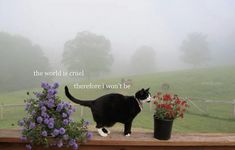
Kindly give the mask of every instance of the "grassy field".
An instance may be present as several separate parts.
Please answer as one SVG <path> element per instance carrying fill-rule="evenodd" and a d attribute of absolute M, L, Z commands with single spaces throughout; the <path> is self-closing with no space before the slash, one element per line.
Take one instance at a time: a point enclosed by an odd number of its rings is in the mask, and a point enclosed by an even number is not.
<path fill-rule="evenodd" d="M 191 97 L 193 102 L 200 108 L 204 110 L 205 104 L 197 100 L 204 99 L 227 101 L 232 101 L 235 97 L 235 66 L 225 66 L 227 67 L 222 67 L 199 69 L 188 70 L 158 73 L 139 76 L 133 76 L 125 77 L 133 80 L 133 86 L 129 89 L 73 89 L 72 86 L 72 82 L 69 86 L 73 95 L 82 99 L 93 99 L 104 94 L 115 92 L 121 93 L 127 95 L 133 95 L 138 89 L 150 87 L 152 95 L 157 91 L 161 91 L 161 86 L 164 82 L 170 85 L 170 92 L 183 96 Z M 206 106 L 207 114 L 204 114 L 199 111 L 195 107 L 191 106 L 190 111 L 186 114 L 184 119 L 178 119 L 174 121 L 174 127 L 173 132 L 235 132 L 235 118 L 233 115 L 233 105 L 229 104 L 221 104 L 211 103 Z M 0 128 L 17 128 L 16 121 L 23 117 L 25 114 L 23 107 L 4 107 L 4 118 L 0 122 Z M 134 121 L 133 126 L 139 128 L 152 129 L 153 125 L 153 110 L 150 110 L 148 104 L 146 104 L 144 110 L 138 115 Z M 13 92 L 0 94 L 0 104 L 23 104 L 24 99 L 27 99 L 26 94 L 27 90 Z M 99 80 L 80 83 L 82 84 L 86 84 L 90 82 L 98 84 L 104 83 L 107 84 L 116 84 L 121 82 L 121 78 L 113 78 L 111 79 Z M 90 110 L 85 108 L 83 118 L 84 118 L 93 122 Z M 80 118 L 81 108 L 78 106 L 77 112 L 74 115 L 75 120 Z M 63 87 L 62 85 L 59 92 L 60 98 L 66 99 L 63 91 Z M 29 91 L 36 91 L 42 89 L 33 89 Z"/>

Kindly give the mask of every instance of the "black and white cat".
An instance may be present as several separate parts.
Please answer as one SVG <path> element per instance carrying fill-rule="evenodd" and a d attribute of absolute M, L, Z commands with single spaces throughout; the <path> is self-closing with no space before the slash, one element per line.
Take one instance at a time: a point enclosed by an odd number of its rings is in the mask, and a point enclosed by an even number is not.
<path fill-rule="evenodd" d="M 134 94 L 136 95 L 134 96 L 126 96 L 119 94 L 108 94 L 100 97 L 94 100 L 89 100 L 83 101 L 73 97 L 70 93 L 67 86 L 65 86 L 65 93 L 68 98 L 75 103 L 80 104 L 80 105 L 90 107 L 93 117 L 96 123 L 96 128 L 98 129 L 98 133 L 104 137 L 106 136 L 111 132 L 104 127 L 110 127 L 114 125 L 115 123 L 119 122 L 124 124 L 124 135 L 126 136 L 130 136 L 131 132 L 132 121 L 136 116 L 142 109 L 143 107 L 143 103 L 151 101 L 151 97 L 149 92 L 149 88 L 145 90 L 146 89 L 142 89 Z"/>

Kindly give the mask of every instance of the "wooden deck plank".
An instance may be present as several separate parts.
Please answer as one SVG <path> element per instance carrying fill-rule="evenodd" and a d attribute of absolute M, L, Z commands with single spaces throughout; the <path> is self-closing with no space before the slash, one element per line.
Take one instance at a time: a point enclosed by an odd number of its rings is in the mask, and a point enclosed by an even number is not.
<path fill-rule="evenodd" d="M 136 132 L 131 135 L 131 137 L 127 137 L 123 136 L 121 132 L 117 132 L 111 133 L 111 135 L 107 137 L 101 137 L 94 131 L 94 136 L 91 140 L 84 144 L 82 144 L 81 149 L 90 150 L 96 149 L 97 150 L 101 149 L 103 150 L 107 149 L 128 150 L 138 150 L 146 148 L 151 150 L 152 149 L 165 149 L 163 150 L 172 149 L 188 149 L 193 148 L 198 149 L 196 148 L 203 149 L 221 149 L 235 150 L 235 133 L 201 133 L 179 134 L 173 134 L 170 140 L 164 141 L 158 140 L 153 137 L 153 133 L 149 132 Z M 4 145 L 9 145 L 13 146 L 15 143 L 18 147 L 22 147 L 24 143 L 20 141 L 20 130 L 4 130 L 0 129 L 0 148 L 4 148 Z M 10 147 L 7 148 L 10 149 Z"/>

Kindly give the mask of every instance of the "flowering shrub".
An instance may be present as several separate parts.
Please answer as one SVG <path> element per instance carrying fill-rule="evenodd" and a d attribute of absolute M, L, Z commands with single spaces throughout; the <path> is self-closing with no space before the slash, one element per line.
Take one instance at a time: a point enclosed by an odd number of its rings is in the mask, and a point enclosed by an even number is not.
<path fill-rule="evenodd" d="M 28 98 L 25 102 L 26 104 L 25 109 L 27 112 L 27 116 L 23 118 L 23 119 L 19 121 L 19 125 L 23 127 L 22 131 L 22 135 L 21 139 L 25 141 L 29 141 L 31 143 L 25 146 L 27 149 L 31 149 L 33 145 L 37 144 L 44 145 L 47 147 L 51 145 L 56 145 L 61 148 L 64 145 L 71 146 L 74 150 L 78 149 L 78 145 L 76 141 L 82 142 L 92 137 L 92 135 L 87 129 L 89 122 L 82 119 L 78 122 L 73 121 L 70 117 L 75 110 L 75 109 L 70 103 L 62 101 L 58 96 L 56 96 L 59 85 L 57 82 L 52 85 L 45 83 L 41 83 L 41 87 L 43 88 L 43 92 L 34 92 L 34 98 Z"/>
<path fill-rule="evenodd" d="M 172 96 L 171 94 L 163 94 L 159 92 L 159 93 L 156 94 L 155 98 L 154 103 L 156 106 L 155 112 L 154 116 L 157 118 L 162 119 L 167 119 L 171 120 L 177 118 L 183 118 L 186 111 L 186 110 L 189 106 L 188 101 L 189 103 L 189 99 L 181 99 L 176 95 Z"/>

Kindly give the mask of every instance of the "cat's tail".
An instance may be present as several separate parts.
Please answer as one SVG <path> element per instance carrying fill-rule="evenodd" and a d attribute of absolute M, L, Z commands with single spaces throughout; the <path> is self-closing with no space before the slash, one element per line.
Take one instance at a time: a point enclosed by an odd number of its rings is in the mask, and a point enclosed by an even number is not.
<path fill-rule="evenodd" d="M 83 106 L 91 107 L 93 101 L 89 100 L 90 101 L 83 101 L 76 98 L 71 95 L 67 86 L 65 86 L 65 94 L 69 99 L 75 103 L 79 104 Z"/>

